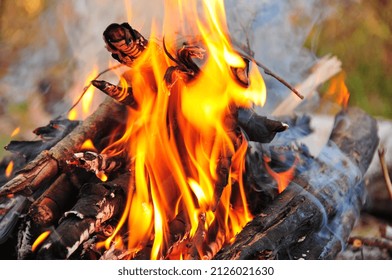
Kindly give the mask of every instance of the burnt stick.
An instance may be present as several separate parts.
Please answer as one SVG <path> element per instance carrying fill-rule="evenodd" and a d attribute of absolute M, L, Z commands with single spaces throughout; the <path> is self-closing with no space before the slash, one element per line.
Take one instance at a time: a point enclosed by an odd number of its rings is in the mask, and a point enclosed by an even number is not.
<path fill-rule="evenodd" d="M 133 95 L 132 87 L 128 86 L 129 87 L 125 88 L 111 84 L 111 83 L 101 80 L 95 80 L 91 81 L 91 84 L 115 100 L 134 109 L 138 109 L 138 105 Z"/>

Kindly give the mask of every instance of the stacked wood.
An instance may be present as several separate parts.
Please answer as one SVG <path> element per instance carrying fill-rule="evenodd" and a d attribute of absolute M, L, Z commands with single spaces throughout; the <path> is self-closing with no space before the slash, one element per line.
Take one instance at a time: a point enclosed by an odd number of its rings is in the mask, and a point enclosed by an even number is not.
<path fill-rule="evenodd" d="M 325 150 L 326 154 L 333 152 L 334 165 L 321 159 L 312 161 L 308 170 L 301 173 L 287 188 L 282 194 L 269 205 L 246 226 L 236 238 L 235 242 L 217 254 L 215 259 L 236 259 L 297 258 L 316 259 L 334 258 L 342 248 L 350 233 L 359 211 L 362 207 L 364 190 L 363 181 L 363 176 L 369 166 L 378 143 L 377 128 L 375 120 L 358 109 L 351 108 L 336 116 L 335 125 L 329 143 Z M 336 225 L 335 232 L 327 229 L 332 225 Z M 338 209 L 345 206 L 350 207 L 344 211 Z"/>
<path fill-rule="evenodd" d="M 378 142 L 374 120 L 357 109 L 350 109 L 337 116 L 333 132 L 323 154 L 333 153 L 335 157 L 330 163 L 326 157 L 312 158 L 302 146 L 298 151 L 291 150 L 291 155 L 280 160 L 289 166 L 295 157 L 297 176 L 283 193 L 278 196 L 275 184 L 267 201 L 253 192 L 258 171 L 272 181 L 265 168 L 265 158 L 268 153 L 260 143 L 260 154 L 247 155 L 249 170 L 244 179 L 248 193 L 256 201 L 269 202 L 253 208 L 255 217 L 236 238 L 235 242 L 216 254 L 225 243 L 224 237 L 212 241 L 211 236 L 225 236 L 215 224 L 207 232 L 205 226 L 205 213 L 199 214 L 199 226 L 193 238 L 189 240 L 189 221 L 182 211 L 169 223 L 169 239 L 164 257 L 169 257 L 176 250 L 190 259 L 204 258 L 229 259 L 301 258 L 333 258 L 345 243 L 362 206 L 363 190 L 362 178 L 367 169 Z M 98 152 L 81 151 L 82 144 L 89 139 L 95 139 L 101 147 L 107 147 L 107 139 L 119 126 L 123 126 L 127 116 L 140 106 L 134 99 L 132 85 L 117 86 L 104 81 L 93 80 L 92 84 L 109 96 L 92 115 L 67 134 L 62 134 L 63 138 L 40 153 L 22 169 L 0 189 L 0 197 L 13 196 L 18 198 L 18 209 L 29 215 L 23 220 L 19 244 L 19 258 L 59 259 L 76 258 L 85 255 L 99 253 L 93 250 L 81 252 L 83 243 L 91 249 L 96 242 L 95 237 L 102 233 L 106 236 L 112 234 L 112 224 L 124 210 L 127 196 L 132 196 L 135 186 L 133 169 L 125 156 L 116 158 Z M 286 123 L 259 115 L 252 109 L 229 105 L 224 120 L 224 129 L 236 151 L 244 141 L 254 141 L 261 143 L 270 143 L 279 132 L 285 131 L 288 127 Z M 128 67 L 143 53 L 150 43 L 127 23 L 110 25 L 104 32 L 104 38 L 108 49 L 114 58 Z M 203 59 L 204 49 L 193 45 L 184 45 L 177 53 L 177 58 L 171 56 L 164 45 L 164 52 L 176 64 L 167 68 L 164 79 L 169 88 L 180 78 L 190 82 L 201 70 L 192 58 Z M 220 197 L 229 180 L 228 178 L 232 163 L 233 151 L 224 146 L 220 151 L 216 169 L 213 210 L 218 211 Z M 245 88 L 249 85 L 248 66 L 251 59 L 244 57 L 247 66 L 242 69 L 230 68 L 238 82 Z M 34 239 L 49 227 L 51 232 L 35 252 L 32 248 Z M 147 243 L 133 258 L 140 259 L 149 257 L 152 245 Z M 174 131 L 179 150 L 186 149 L 182 138 Z M 130 256 L 126 252 L 109 249 L 113 256 Z M 75 166 L 95 173 L 102 181 L 83 170 L 75 171 Z M 26 196 L 34 201 L 26 212 Z M 175 116 L 167 120 L 177 122 Z M 12 212 L 15 207 L 6 210 Z"/>

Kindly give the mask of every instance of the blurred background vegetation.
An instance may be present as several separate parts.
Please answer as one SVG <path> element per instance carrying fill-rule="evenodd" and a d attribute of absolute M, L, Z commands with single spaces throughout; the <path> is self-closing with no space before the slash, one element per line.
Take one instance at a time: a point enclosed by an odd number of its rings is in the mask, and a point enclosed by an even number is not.
<path fill-rule="evenodd" d="M 391 119 L 392 115 L 392 1 L 387 0 L 355 1 L 328 1 L 334 8 L 333 12 L 323 21 L 318 24 L 310 35 L 306 45 L 320 56 L 330 53 L 337 56 L 343 63 L 342 67 L 346 74 L 346 84 L 351 94 L 349 104 L 360 107 L 375 116 L 380 116 Z"/>

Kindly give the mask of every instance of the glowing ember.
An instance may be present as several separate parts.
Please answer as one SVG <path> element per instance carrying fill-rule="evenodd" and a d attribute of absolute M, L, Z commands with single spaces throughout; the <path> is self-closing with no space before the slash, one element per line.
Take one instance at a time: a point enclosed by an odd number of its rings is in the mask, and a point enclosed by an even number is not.
<path fill-rule="evenodd" d="M 14 166 L 14 162 L 12 161 L 10 161 L 6 168 L 5 173 L 5 175 L 8 179 L 12 174 L 12 173 Z"/>
<path fill-rule="evenodd" d="M 48 237 L 51 232 L 49 229 L 48 231 L 46 231 L 39 235 L 37 239 L 34 242 L 32 246 L 32 251 L 34 252 L 45 239 Z"/>
<path fill-rule="evenodd" d="M 96 173 L 96 175 L 102 182 L 106 182 L 108 179 L 107 175 L 103 172 L 100 172 Z"/>

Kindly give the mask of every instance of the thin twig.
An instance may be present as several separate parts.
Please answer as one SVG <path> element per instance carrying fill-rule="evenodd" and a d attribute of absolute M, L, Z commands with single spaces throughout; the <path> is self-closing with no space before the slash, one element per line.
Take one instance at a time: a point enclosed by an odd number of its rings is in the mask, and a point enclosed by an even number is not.
<path fill-rule="evenodd" d="M 266 66 L 254 58 L 250 54 L 246 53 L 239 52 L 239 54 L 250 61 L 252 61 L 259 67 L 263 69 L 264 73 L 271 76 L 287 87 L 289 89 L 301 99 L 304 99 L 304 96 L 300 93 L 291 85 L 285 80 L 281 77 L 272 71 Z M 247 40 L 247 44 L 245 52 L 252 52 L 250 47 L 249 44 L 248 37 Z M 236 44 L 239 46 L 238 42 Z"/>
<path fill-rule="evenodd" d="M 385 149 L 382 147 L 381 146 L 378 150 L 379 160 L 380 158 L 380 163 L 384 177 L 389 195 L 389 196 L 392 201 L 392 183 L 388 172 L 388 168 L 385 159 Z"/>
<path fill-rule="evenodd" d="M 114 66 L 113 66 L 102 71 L 103 72 L 98 73 L 98 75 L 89 82 L 89 84 L 84 87 L 83 91 L 76 102 L 70 108 L 67 112 L 68 113 L 78 105 L 78 104 L 81 100 L 92 84 L 91 82 L 94 80 L 98 79 L 99 77 L 107 72 L 114 70 L 123 66 L 124 66 L 123 64 L 119 64 Z"/>
<path fill-rule="evenodd" d="M 273 72 L 271 70 L 261 63 L 252 58 L 252 62 L 253 60 L 256 64 L 258 66 L 264 70 L 265 74 L 272 76 L 288 88 L 301 99 L 304 99 L 304 96 L 298 92 L 295 88 L 282 78 Z"/>

